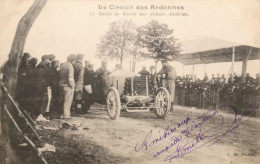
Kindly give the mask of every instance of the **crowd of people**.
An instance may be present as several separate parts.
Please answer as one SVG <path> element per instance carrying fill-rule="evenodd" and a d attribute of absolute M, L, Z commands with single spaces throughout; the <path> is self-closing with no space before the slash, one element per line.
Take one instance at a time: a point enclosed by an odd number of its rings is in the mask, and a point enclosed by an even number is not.
<path fill-rule="evenodd" d="M 202 80 L 196 78 L 192 79 L 192 77 L 188 75 L 184 77 L 177 76 L 176 81 L 175 103 L 181 105 L 188 106 L 192 106 L 202 108 L 207 108 L 211 106 L 236 106 L 239 110 L 249 105 L 253 106 L 257 106 L 259 101 L 260 87 L 260 74 L 257 74 L 255 79 L 251 77 L 249 73 L 247 73 L 244 83 L 242 80 L 242 77 L 235 75 L 232 81 L 232 73 L 226 80 L 224 73 L 221 77 L 218 73 L 216 78 L 213 73 L 211 78 L 209 78 L 206 73 L 205 76 Z"/>
<path fill-rule="evenodd" d="M 102 92 L 102 87 L 107 87 L 97 80 L 93 81 L 95 76 L 105 76 L 109 74 L 106 61 L 102 61 L 102 66 L 94 72 L 93 65 L 89 61 L 85 61 L 85 68 L 83 65 L 84 54 L 70 55 L 67 58 L 67 62 L 61 63 L 55 59 L 55 54 L 43 55 L 39 64 L 37 58 L 33 57 L 28 53 L 24 53 L 21 59 L 21 63 L 18 70 L 17 87 L 16 99 L 21 107 L 29 112 L 34 118 L 41 114 L 46 117 L 50 117 L 50 112 L 56 113 L 61 118 L 70 118 L 72 112 L 81 104 L 81 113 L 86 113 L 93 101 L 93 95 L 85 89 L 85 86 L 92 86 L 94 82 Z M 167 88 L 170 94 L 171 106 L 171 110 L 173 110 L 173 104 L 177 104 L 187 106 L 193 106 L 201 108 L 206 108 L 211 106 L 232 105 L 242 106 L 248 104 L 255 105 L 259 102 L 260 80 L 260 74 L 258 74 L 254 80 L 248 73 L 244 83 L 241 82 L 241 77 L 235 76 L 232 81 L 232 74 L 227 80 L 224 75 L 220 76 L 218 73 L 216 77 L 213 74 L 210 79 L 206 74 L 202 80 L 188 75 L 182 77 L 177 76 L 175 68 L 166 61 L 163 61 L 163 68 L 156 74 L 155 67 L 151 66 L 149 72 L 144 66 L 139 73 L 142 76 L 149 76 L 151 80 L 151 89 L 150 93 L 154 94 L 159 87 L 163 87 Z M 121 69 L 121 65 L 116 65 L 115 70 Z"/>
<path fill-rule="evenodd" d="M 42 61 L 37 65 L 38 61 L 37 58 L 33 57 L 28 53 L 24 53 L 21 59 L 21 63 L 18 70 L 16 99 L 20 107 L 28 111 L 32 116 L 32 117 L 37 118 L 41 114 L 46 118 L 50 117 L 50 112 L 54 113 L 64 119 L 70 118 L 71 114 L 79 103 L 80 105 L 84 97 L 86 101 L 90 97 L 90 93 L 86 93 L 86 92 L 83 88 L 87 85 L 91 85 L 94 75 L 102 75 L 108 72 L 107 66 L 107 62 L 105 61 L 102 62 L 102 66 L 96 71 L 93 70 L 93 64 L 90 63 L 90 61 L 85 61 L 85 68 L 83 65 L 84 54 L 72 54 L 67 57 L 67 62 L 63 63 L 60 63 L 53 54 L 47 55 L 43 55 L 41 58 Z M 86 111 L 80 111 L 84 113 Z"/>
<path fill-rule="evenodd" d="M 208 108 L 214 106 L 234 106 L 241 111 L 245 108 L 249 106 L 254 107 L 259 106 L 260 98 L 260 74 L 256 74 L 256 78 L 252 78 L 249 73 L 247 73 L 244 82 L 241 77 L 234 74 L 233 80 L 231 73 L 227 79 L 223 73 L 220 77 L 219 73 L 215 76 L 213 73 L 210 79 L 206 73 L 203 79 L 196 78 L 196 75 L 187 75 L 182 77 L 177 75 L 174 67 L 170 65 L 166 62 L 163 62 L 163 68 L 156 74 L 154 66 L 150 66 L 150 73 L 145 67 L 138 73 L 144 76 L 150 76 L 155 90 L 159 87 L 163 87 L 167 88 L 170 94 L 172 103 L 185 106 L 189 106 L 201 108 Z"/>

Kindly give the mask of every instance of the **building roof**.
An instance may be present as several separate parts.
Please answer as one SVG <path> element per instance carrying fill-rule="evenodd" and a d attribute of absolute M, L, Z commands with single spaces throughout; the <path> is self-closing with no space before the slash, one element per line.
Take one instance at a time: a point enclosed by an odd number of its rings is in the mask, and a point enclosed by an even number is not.
<path fill-rule="evenodd" d="M 181 54 L 176 60 L 186 65 L 199 64 L 205 64 L 221 62 L 232 62 L 232 50 L 234 46 L 235 48 L 235 61 L 243 61 L 249 52 L 250 48 L 252 48 L 252 52 L 248 60 L 255 60 L 260 59 L 260 48 L 255 47 L 227 41 L 219 39 L 208 37 L 202 37 L 204 38 L 200 38 L 184 42 L 183 43 L 182 50 L 183 50 Z"/>

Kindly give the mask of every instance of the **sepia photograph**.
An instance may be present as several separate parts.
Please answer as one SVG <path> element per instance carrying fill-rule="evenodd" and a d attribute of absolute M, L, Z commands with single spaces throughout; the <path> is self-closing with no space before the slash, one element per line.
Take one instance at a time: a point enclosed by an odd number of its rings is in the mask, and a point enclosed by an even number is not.
<path fill-rule="evenodd" d="M 186 164 L 256 164 L 260 163 L 260 6 L 260 0 L 91 0 L 0 0 L 0 164 L 165 164 L 169 163 Z"/>

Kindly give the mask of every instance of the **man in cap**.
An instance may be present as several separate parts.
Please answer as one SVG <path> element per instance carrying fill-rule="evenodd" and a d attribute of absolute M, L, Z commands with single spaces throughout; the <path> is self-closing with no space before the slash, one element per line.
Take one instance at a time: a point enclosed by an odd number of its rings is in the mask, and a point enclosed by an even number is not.
<path fill-rule="evenodd" d="M 81 102 L 82 98 L 83 90 L 84 72 L 83 61 L 84 55 L 82 54 L 77 54 L 77 59 L 75 63 L 73 64 L 74 72 L 75 88 L 74 99 L 73 108 L 73 113 L 75 112 L 76 114 L 76 111 L 74 111 L 75 110 L 81 107 L 82 101 Z"/>
<path fill-rule="evenodd" d="M 84 76 L 84 86 L 88 86 L 92 87 L 94 72 L 92 64 L 91 65 L 90 61 L 85 61 Z M 84 88 L 83 91 L 83 99 L 84 103 L 83 106 L 82 111 L 84 114 L 87 113 L 87 112 L 92 104 L 93 104 L 92 93 L 88 93 Z"/>
<path fill-rule="evenodd" d="M 91 61 L 86 60 L 88 61 L 85 61 L 84 76 L 84 85 L 91 85 L 93 81 L 91 80 L 93 80 L 93 76 L 94 72 L 92 65 L 90 62 Z"/>
<path fill-rule="evenodd" d="M 70 114 L 70 110 L 73 99 L 75 85 L 74 76 L 74 70 L 73 65 L 77 59 L 77 56 L 73 54 L 67 57 L 67 62 L 63 64 L 60 70 L 60 79 L 59 84 L 61 88 L 62 92 L 63 100 L 63 111 L 62 118 L 70 118 L 71 112 Z"/>
<path fill-rule="evenodd" d="M 101 67 L 100 68 L 96 70 L 95 74 L 99 76 L 105 76 L 109 74 L 110 73 L 107 68 L 107 61 L 102 61 L 101 63 Z"/>
<path fill-rule="evenodd" d="M 101 103 L 103 103 L 104 98 L 102 97 L 105 97 L 107 93 L 107 86 L 108 88 L 106 81 L 106 79 L 110 73 L 107 68 L 107 63 L 106 61 L 102 61 L 101 63 L 101 67 L 97 70 L 96 71 L 94 75 L 97 77 L 95 83 L 96 81 L 96 85 L 95 86 L 99 87 L 97 88 L 93 88 L 95 91 L 96 89 L 96 91 L 99 96 L 97 97 L 97 101 Z"/>
<path fill-rule="evenodd" d="M 29 67 L 29 63 L 31 55 L 28 53 L 24 53 L 21 60 L 21 63 L 18 69 L 17 84 L 16 98 L 19 104 L 23 109 L 27 109 L 28 107 L 28 101 L 29 95 L 28 91 L 30 87 L 29 83 L 29 79 L 28 77 L 30 68 Z"/>
<path fill-rule="evenodd" d="M 59 81 L 60 79 L 58 69 L 59 65 L 59 61 L 57 60 L 55 60 L 51 62 L 51 68 L 49 70 L 49 76 L 48 74 L 50 81 L 51 94 L 50 107 L 50 112 L 51 114 L 55 113 L 57 114 L 61 114 L 60 105 L 61 107 L 60 94 Z"/>
<path fill-rule="evenodd" d="M 47 66 L 50 61 L 48 55 L 44 55 L 41 57 L 42 61 L 37 65 L 35 72 L 34 76 L 33 74 L 34 81 L 37 86 L 36 87 L 36 91 L 34 91 L 38 94 L 35 97 L 35 105 L 36 103 L 38 107 L 34 110 L 38 110 L 34 112 L 37 115 L 41 114 L 45 114 L 48 104 L 48 91 L 47 87 L 48 81 L 48 73 L 47 75 L 48 70 L 48 66 Z"/>
<path fill-rule="evenodd" d="M 52 62 L 55 60 L 56 56 L 54 54 L 50 54 L 49 56 L 48 54 L 49 61 Z"/>
<path fill-rule="evenodd" d="M 207 73 L 205 73 L 203 80 L 203 82 L 208 82 L 208 78 L 209 80 Z"/>
<path fill-rule="evenodd" d="M 49 57 L 49 55 L 44 55 L 41 57 L 42 61 L 37 65 L 37 68 L 47 68 L 47 64 L 50 62 Z"/>
<path fill-rule="evenodd" d="M 177 75 L 176 71 L 174 67 L 170 65 L 169 64 L 167 60 L 163 60 L 162 63 L 163 67 L 158 74 L 159 75 L 161 75 L 162 79 L 166 80 L 165 81 L 165 84 L 163 85 L 167 85 L 163 87 L 166 87 L 168 90 L 170 95 L 171 103 L 171 111 L 173 111 L 174 98 L 175 90 L 175 80 L 177 76 Z"/>
<path fill-rule="evenodd" d="M 35 110 L 36 109 L 38 104 L 36 103 L 35 98 L 36 98 L 38 93 L 37 92 L 37 85 L 38 85 L 35 80 L 36 80 L 36 73 L 37 75 L 36 67 L 38 60 L 37 58 L 33 57 L 29 62 L 29 75 L 28 73 L 29 84 L 30 86 L 28 91 L 30 96 L 29 97 L 29 111 L 32 117 L 36 117 L 37 116 Z"/>

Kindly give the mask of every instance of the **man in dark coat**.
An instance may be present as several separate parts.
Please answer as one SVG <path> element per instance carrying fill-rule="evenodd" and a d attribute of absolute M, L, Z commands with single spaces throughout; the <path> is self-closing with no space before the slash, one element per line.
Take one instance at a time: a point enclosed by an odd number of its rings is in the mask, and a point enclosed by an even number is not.
<path fill-rule="evenodd" d="M 97 97 L 97 101 L 101 103 L 104 103 L 104 97 L 105 97 L 107 93 L 108 83 L 105 82 L 108 80 L 108 76 L 110 73 L 108 69 L 107 68 L 107 63 L 106 61 L 102 61 L 101 66 L 100 68 L 96 70 L 94 74 L 96 77 L 95 86 L 97 86 L 93 88 L 94 92 L 96 92 L 98 96 Z"/>
<path fill-rule="evenodd" d="M 84 85 L 91 85 L 93 81 L 93 78 L 94 74 L 93 65 L 89 62 L 91 61 L 85 61 L 84 76 Z"/>
<path fill-rule="evenodd" d="M 38 92 L 37 99 L 37 103 L 40 108 L 39 109 L 39 113 L 41 114 L 45 114 L 48 104 L 48 92 L 47 88 L 48 84 L 48 67 L 49 59 L 48 55 L 43 55 L 41 59 L 43 60 L 38 64 L 36 68 L 37 70 L 37 75 L 36 79 L 37 83 L 37 94 Z"/>
<path fill-rule="evenodd" d="M 31 55 L 28 53 L 24 53 L 21 60 L 21 63 L 18 69 L 17 84 L 16 98 L 18 103 L 23 109 L 27 110 L 28 108 L 28 101 L 30 101 L 29 98 L 29 93 L 28 91 L 30 87 L 29 82 L 28 76 L 30 68 L 29 67 L 29 63 Z"/>
<path fill-rule="evenodd" d="M 60 78 L 59 77 L 58 66 L 59 68 L 59 61 L 57 60 L 55 60 L 51 62 L 51 67 L 48 74 L 50 78 L 51 95 L 52 95 L 51 98 L 50 109 L 50 113 L 61 114 L 61 110 L 60 108 L 61 104 L 59 82 Z"/>
<path fill-rule="evenodd" d="M 39 114 L 40 113 L 36 110 L 38 106 L 36 99 L 38 93 L 37 90 L 37 84 L 38 86 L 36 79 L 37 74 L 36 67 L 38 60 L 38 59 L 33 57 L 29 62 L 29 75 L 28 73 L 29 84 L 30 86 L 28 91 L 30 96 L 29 97 L 30 102 L 29 103 L 29 111 L 31 115 L 33 118 L 38 116 Z"/>
<path fill-rule="evenodd" d="M 93 85 L 94 72 L 93 68 L 92 63 L 91 65 L 90 61 L 85 61 L 84 76 L 84 86 L 87 87 L 91 87 L 92 89 Z M 87 112 L 92 104 L 94 103 L 93 98 L 93 94 L 88 92 L 84 89 L 83 90 L 83 103 L 84 101 L 82 111 L 84 114 L 87 113 Z"/>

